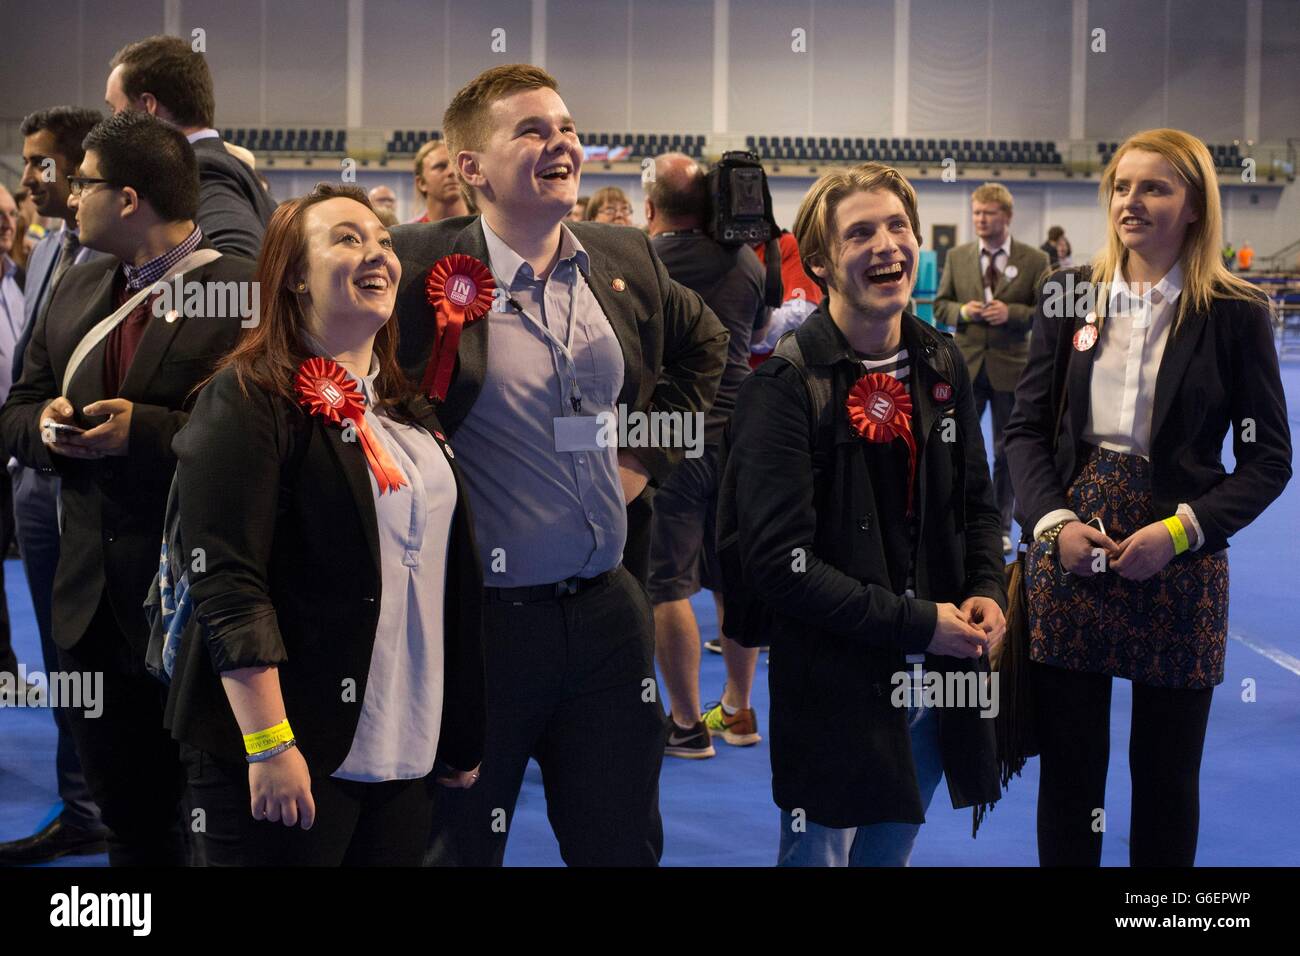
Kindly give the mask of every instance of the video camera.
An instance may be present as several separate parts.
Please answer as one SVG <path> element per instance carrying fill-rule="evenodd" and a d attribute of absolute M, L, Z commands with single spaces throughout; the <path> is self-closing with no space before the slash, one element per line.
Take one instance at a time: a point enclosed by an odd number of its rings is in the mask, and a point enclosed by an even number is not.
<path fill-rule="evenodd" d="M 783 301 L 779 239 L 781 231 L 774 218 L 772 198 L 763 167 L 757 154 L 750 150 L 725 151 L 720 160 L 709 170 L 707 179 L 710 201 L 710 213 L 706 223 L 706 234 L 722 245 L 750 245 L 766 242 L 765 256 L 767 268 L 766 303 L 770 308 L 779 308 Z"/>

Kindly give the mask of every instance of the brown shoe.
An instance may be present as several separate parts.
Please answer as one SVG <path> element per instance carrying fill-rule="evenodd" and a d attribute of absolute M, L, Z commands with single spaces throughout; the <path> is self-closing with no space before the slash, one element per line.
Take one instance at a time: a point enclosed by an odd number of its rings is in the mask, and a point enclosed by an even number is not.
<path fill-rule="evenodd" d="M 734 746 L 752 746 L 763 739 L 758 732 L 758 721 L 753 707 L 740 710 L 733 715 L 728 715 L 720 702 L 700 716 L 711 735 L 721 735 L 725 742 Z"/>

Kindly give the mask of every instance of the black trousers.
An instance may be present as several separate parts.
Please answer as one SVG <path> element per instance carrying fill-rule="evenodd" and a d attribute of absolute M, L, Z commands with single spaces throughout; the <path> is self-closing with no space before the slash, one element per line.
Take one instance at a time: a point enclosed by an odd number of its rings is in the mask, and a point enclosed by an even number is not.
<path fill-rule="evenodd" d="M 510 825 L 529 758 L 536 758 L 543 775 L 548 817 L 567 865 L 656 866 L 664 845 L 657 790 L 664 749 L 665 717 L 655 680 L 653 618 L 644 588 L 621 567 L 603 584 L 558 600 L 516 605 L 489 599 L 483 606 L 488 728 L 480 780 L 469 790 L 438 788 L 428 862 L 432 865 L 498 866 L 503 862 Z"/>
<path fill-rule="evenodd" d="M 102 693 L 97 709 L 69 708 L 65 711 L 90 792 L 101 811 L 103 823 L 109 828 L 109 859 L 112 866 L 137 865 L 169 866 L 185 864 L 187 857 L 181 806 L 184 781 L 177 746 L 163 726 L 164 686 L 145 671 L 143 650 L 133 648 L 121 630 L 104 594 L 85 634 L 71 650 L 58 649 L 60 670 L 102 676 Z"/>
<path fill-rule="evenodd" d="M 201 824 L 194 827 L 206 865 L 217 867 L 244 866 L 420 866 L 429 837 L 435 785 L 433 773 L 420 779 L 365 783 L 324 776 L 312 777 L 311 786 L 317 815 L 311 830 L 252 818 L 248 762 L 231 763 L 182 743 L 181 754 L 188 778 L 190 812 L 201 811 Z"/>
<path fill-rule="evenodd" d="M 15 528 L 39 633 L 46 673 L 59 670 L 58 651 L 52 636 L 52 590 L 60 552 L 60 541 L 57 513 L 60 482 L 58 477 L 20 465 L 12 475 Z M 103 831 L 99 809 L 94 803 L 84 776 L 69 725 L 69 718 L 64 710 L 56 708 L 53 713 L 57 731 L 56 770 L 57 789 L 63 804 L 61 818 L 64 823 L 93 832 Z"/>
<path fill-rule="evenodd" d="M 1015 396 L 1013 391 L 1007 392 L 995 390 L 989 381 L 987 374 L 987 365 L 983 365 L 973 383 L 973 388 L 978 418 L 982 418 L 986 406 L 991 404 L 993 448 L 994 457 L 993 478 L 994 491 L 1002 522 L 1002 532 L 1004 536 L 1010 536 L 1014 501 L 1014 495 L 1005 451 L 1004 430 L 1014 407 Z"/>
<path fill-rule="evenodd" d="M 1100 866 L 1103 833 L 1101 819 L 1109 757 L 1110 711 L 1112 679 L 1109 675 L 1071 671 L 1035 662 L 1031 665 L 1037 734 L 1041 752 L 1037 828 L 1040 866 Z M 1134 682 L 1129 755 L 1132 789 L 1130 828 L 1130 865 L 1135 866 L 1193 866 L 1195 859 L 1199 822 L 1199 772 L 1213 689 L 1175 689 L 1154 687 Z"/>

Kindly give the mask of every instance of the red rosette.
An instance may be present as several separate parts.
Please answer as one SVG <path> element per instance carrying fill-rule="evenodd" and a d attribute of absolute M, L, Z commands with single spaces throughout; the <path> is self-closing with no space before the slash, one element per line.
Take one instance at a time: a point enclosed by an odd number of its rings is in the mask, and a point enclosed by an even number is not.
<path fill-rule="evenodd" d="M 912 516 L 917 451 L 911 425 L 912 403 L 906 386 L 894 377 L 881 371 L 864 375 L 850 389 L 846 402 L 846 409 L 850 425 L 862 437 L 871 442 L 888 443 L 899 437 L 905 442 L 909 454 L 907 516 Z"/>
<path fill-rule="evenodd" d="M 445 399 L 456 359 L 461 331 L 464 325 L 485 315 L 492 306 L 496 286 L 490 270 L 479 260 L 466 254 L 455 253 L 443 257 L 434 264 L 425 280 L 426 299 L 436 312 L 437 324 L 434 345 L 420 387 L 430 398 L 440 402 Z"/>
<path fill-rule="evenodd" d="M 321 415 L 328 423 L 341 425 L 350 421 L 357 432 L 368 463 L 375 476 L 381 494 L 405 486 L 407 482 L 400 469 L 371 430 L 365 418 L 365 401 L 357 384 L 336 361 L 320 357 L 312 357 L 301 365 L 295 378 L 295 388 L 301 405 L 312 415 Z"/>

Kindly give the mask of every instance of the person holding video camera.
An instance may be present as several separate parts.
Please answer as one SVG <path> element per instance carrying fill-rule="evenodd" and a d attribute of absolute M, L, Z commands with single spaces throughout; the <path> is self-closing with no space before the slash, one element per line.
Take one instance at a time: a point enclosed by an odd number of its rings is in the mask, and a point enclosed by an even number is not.
<path fill-rule="evenodd" d="M 708 182 L 698 163 L 682 153 L 669 153 L 656 158 L 653 178 L 646 185 L 645 213 L 652 243 L 670 277 L 700 295 L 731 333 L 726 365 L 715 402 L 705 418 L 702 453 L 687 452 L 686 458 L 657 492 L 652 520 L 649 595 L 654 609 L 657 659 L 665 680 L 671 720 L 664 752 L 671 757 L 702 758 L 714 756 L 710 729 L 730 743 L 744 747 L 759 742 L 757 719 L 749 700 L 758 650 L 723 642 L 728 678 L 721 701 L 702 716 L 699 691 L 700 633 L 689 599 L 703 586 L 713 592 L 721 631 L 723 623 L 721 585 L 716 564 L 714 519 L 718 478 L 719 444 L 741 383 L 749 373 L 748 355 L 751 343 L 767 322 L 768 310 L 764 303 L 764 271 L 753 251 L 744 245 L 723 245 L 705 231 L 710 209 Z"/>

